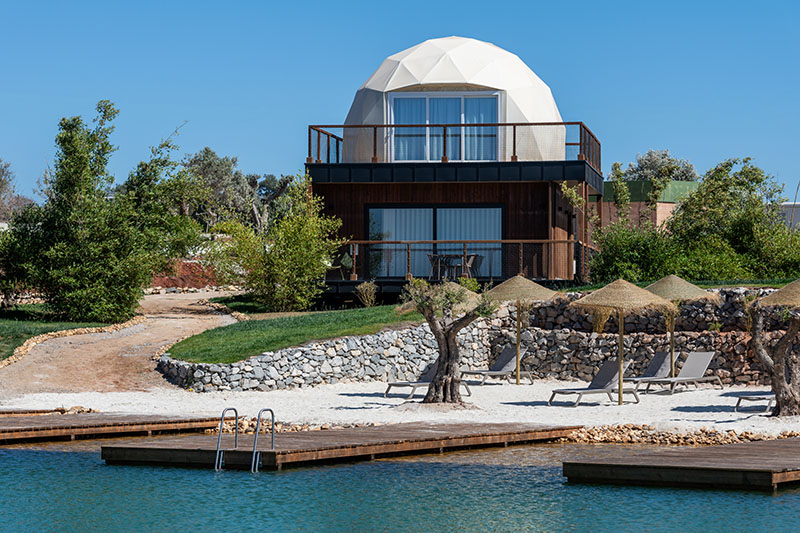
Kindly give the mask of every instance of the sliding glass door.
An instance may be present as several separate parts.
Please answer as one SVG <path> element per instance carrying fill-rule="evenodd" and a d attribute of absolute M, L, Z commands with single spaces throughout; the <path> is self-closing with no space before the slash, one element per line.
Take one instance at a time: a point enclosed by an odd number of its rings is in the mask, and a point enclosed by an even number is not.
<path fill-rule="evenodd" d="M 497 126 L 469 126 L 469 124 L 493 124 L 498 122 L 498 95 L 474 94 L 454 95 L 450 93 L 416 93 L 412 96 L 397 93 L 391 97 L 391 122 L 396 125 L 436 124 L 457 124 L 447 128 L 447 157 L 449 161 L 488 161 L 497 160 L 499 139 Z M 441 161 L 444 154 L 444 132 L 442 127 L 398 127 L 392 129 L 392 157 L 394 161 Z"/>
<path fill-rule="evenodd" d="M 454 278 L 466 271 L 470 276 L 485 278 L 502 276 L 502 249 L 499 243 L 446 243 L 440 241 L 467 241 L 482 240 L 499 241 L 502 237 L 502 208 L 482 206 L 456 207 L 384 207 L 369 208 L 369 238 L 373 241 L 429 241 L 433 242 L 370 244 L 368 257 L 370 278 L 404 277 L 409 270 L 414 277 L 437 279 L 443 277 Z M 463 244 L 467 246 L 465 255 Z"/>

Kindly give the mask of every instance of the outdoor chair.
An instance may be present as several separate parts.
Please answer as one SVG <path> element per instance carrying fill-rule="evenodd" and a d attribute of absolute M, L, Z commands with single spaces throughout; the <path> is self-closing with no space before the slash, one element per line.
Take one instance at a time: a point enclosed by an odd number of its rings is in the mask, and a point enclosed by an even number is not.
<path fill-rule="evenodd" d="M 640 385 L 647 380 L 657 378 L 665 378 L 669 377 L 670 369 L 669 352 L 657 351 L 654 355 L 644 373 L 640 376 L 623 378 L 623 382 L 634 383 L 637 391 Z"/>
<path fill-rule="evenodd" d="M 476 279 L 484 258 L 483 255 L 473 254 L 469 263 L 468 268 L 469 276 Z"/>
<path fill-rule="evenodd" d="M 486 370 L 470 370 L 462 371 L 462 375 L 467 376 L 478 376 L 483 378 L 479 385 L 484 385 L 488 377 L 503 377 L 507 378 L 509 383 L 516 374 L 516 349 L 515 345 L 507 345 L 502 351 L 493 364 Z M 532 385 L 534 382 L 532 372 L 520 370 L 520 377 L 524 376 L 528 378 Z M 520 348 L 520 360 L 524 357 L 527 352 L 527 348 Z"/>
<path fill-rule="evenodd" d="M 614 400 L 613 393 L 618 391 L 618 383 L 619 371 L 618 364 L 616 359 L 610 359 L 603 364 L 588 386 L 584 388 L 558 389 L 553 390 L 547 405 L 551 405 L 556 395 L 573 395 L 577 394 L 578 396 L 572 407 L 576 407 L 580 402 L 583 396 L 589 394 L 606 394 L 612 402 Z M 639 403 L 639 397 L 635 388 L 627 389 L 623 388 L 623 393 L 632 393 L 635 399 L 635 403 Z M 630 360 L 623 363 L 623 373 L 630 364 Z"/>
<path fill-rule="evenodd" d="M 715 375 L 704 376 L 714 355 L 714 352 L 690 352 L 686 360 L 677 377 L 671 378 L 649 378 L 641 381 L 648 384 L 644 392 L 649 392 L 650 386 L 656 384 L 670 387 L 670 394 L 674 393 L 674 390 L 677 385 L 683 385 L 688 387 L 689 384 L 697 385 L 703 382 L 716 382 L 722 390 L 723 384 L 720 377 Z"/>
<path fill-rule="evenodd" d="M 417 388 L 429 386 L 435 375 L 438 367 L 438 358 L 434 363 L 430 364 L 423 374 L 418 379 L 418 381 L 403 381 L 389 382 L 383 397 L 387 397 L 390 390 L 394 387 L 410 387 L 411 391 L 407 398 L 408 399 L 412 398 Z M 471 391 L 466 382 L 462 381 L 461 384 L 465 389 L 468 396 L 471 396 Z"/>
<path fill-rule="evenodd" d="M 775 394 L 772 392 L 754 392 L 744 392 L 739 394 L 737 402 L 733 411 L 738 412 L 741 405 L 742 401 L 768 401 L 765 411 L 769 413 L 775 400 Z"/>

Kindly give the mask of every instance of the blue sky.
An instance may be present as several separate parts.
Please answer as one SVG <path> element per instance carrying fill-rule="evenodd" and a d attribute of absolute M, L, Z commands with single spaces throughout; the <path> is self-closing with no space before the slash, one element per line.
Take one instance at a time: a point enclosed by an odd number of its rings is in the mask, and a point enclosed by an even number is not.
<path fill-rule="evenodd" d="M 430 38 L 457 34 L 488 41 L 518 54 L 551 88 L 564 120 L 583 120 L 601 140 L 604 173 L 614 160 L 626 163 L 650 148 L 667 148 L 680 157 L 690 159 L 701 172 L 727 157 L 748 156 L 787 186 L 786 196 L 793 196 L 800 172 L 797 150 L 800 118 L 797 26 L 800 22 L 800 2 L 536 2 L 405 2 L 84 2 L 4 2 L 0 7 L 0 157 L 12 164 L 21 193 L 29 194 L 54 155 L 53 141 L 60 116 L 82 115 L 90 119 L 97 99 L 112 99 L 121 110 L 113 140 L 120 150 L 112 157 L 111 170 L 122 180 L 153 144 L 187 120 L 177 140 L 183 155 L 210 146 L 220 154 L 237 155 L 245 172 L 285 174 L 301 171 L 305 156 L 308 123 L 342 123 L 356 90 L 387 56 Z"/>

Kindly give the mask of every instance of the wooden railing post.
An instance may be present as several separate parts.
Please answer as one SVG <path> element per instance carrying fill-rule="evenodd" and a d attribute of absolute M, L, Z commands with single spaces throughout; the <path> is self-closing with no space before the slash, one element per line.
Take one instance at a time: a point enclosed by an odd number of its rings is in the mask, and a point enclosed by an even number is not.
<path fill-rule="evenodd" d="M 312 150 L 312 130 L 311 126 L 309 126 L 308 131 L 308 152 L 307 156 L 306 163 L 313 163 Z"/>
<path fill-rule="evenodd" d="M 351 244 L 350 247 L 352 261 L 352 265 L 350 277 L 350 281 L 356 281 L 358 278 L 356 270 L 357 259 L 358 253 L 358 244 Z"/>
<path fill-rule="evenodd" d="M 407 280 L 411 280 L 412 279 L 411 268 L 411 247 L 410 243 L 407 243 L 407 270 L 405 275 L 405 279 Z"/>
<path fill-rule="evenodd" d="M 443 128 L 443 156 L 442 154 L 441 162 L 448 162 L 447 149 L 447 128 L 445 125 Z"/>
<path fill-rule="evenodd" d="M 523 274 L 523 249 L 524 243 L 520 242 L 519 245 L 519 268 L 518 272 L 521 277 Z"/>
<path fill-rule="evenodd" d="M 330 155 L 331 145 L 331 137 L 332 136 L 328 135 L 326 136 L 327 140 L 327 146 L 326 161 L 329 165 L 331 161 Z"/>
<path fill-rule="evenodd" d="M 376 163 L 378 162 L 377 151 L 377 127 L 373 127 L 373 148 L 372 163 Z"/>
<path fill-rule="evenodd" d="M 321 163 L 321 132 L 318 128 L 317 131 L 317 138 L 316 163 Z"/>
<path fill-rule="evenodd" d="M 513 152 L 511 157 L 511 161 L 514 162 L 518 161 L 517 150 L 517 127 L 515 124 L 512 128 L 513 133 L 512 137 L 513 137 L 512 147 Z"/>
<path fill-rule="evenodd" d="M 461 276 L 464 277 L 468 277 L 467 274 L 467 267 L 466 263 L 467 259 L 467 245 L 465 241 L 463 244 L 462 263 L 461 261 L 462 271 Z"/>
<path fill-rule="evenodd" d="M 336 142 L 335 148 L 336 154 L 336 162 L 337 164 L 340 163 L 340 141 L 337 137 Z"/>

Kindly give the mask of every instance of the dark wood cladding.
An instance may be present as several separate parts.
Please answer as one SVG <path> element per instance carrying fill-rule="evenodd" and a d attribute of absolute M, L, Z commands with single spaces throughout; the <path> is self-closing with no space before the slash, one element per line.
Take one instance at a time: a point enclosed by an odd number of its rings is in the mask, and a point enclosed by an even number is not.
<path fill-rule="evenodd" d="M 341 236 L 357 240 L 367 240 L 366 229 L 366 206 L 395 205 L 430 205 L 445 206 L 449 204 L 463 206 L 487 204 L 503 206 L 503 217 L 504 239 L 533 239 L 566 238 L 571 234 L 571 208 L 562 198 L 555 184 L 544 182 L 522 183 L 444 183 L 376 184 L 340 184 L 313 183 L 314 193 L 323 197 L 326 213 L 339 217 L 342 221 Z M 554 187 L 554 217 L 555 226 L 552 238 L 549 228 L 548 187 Z"/>

